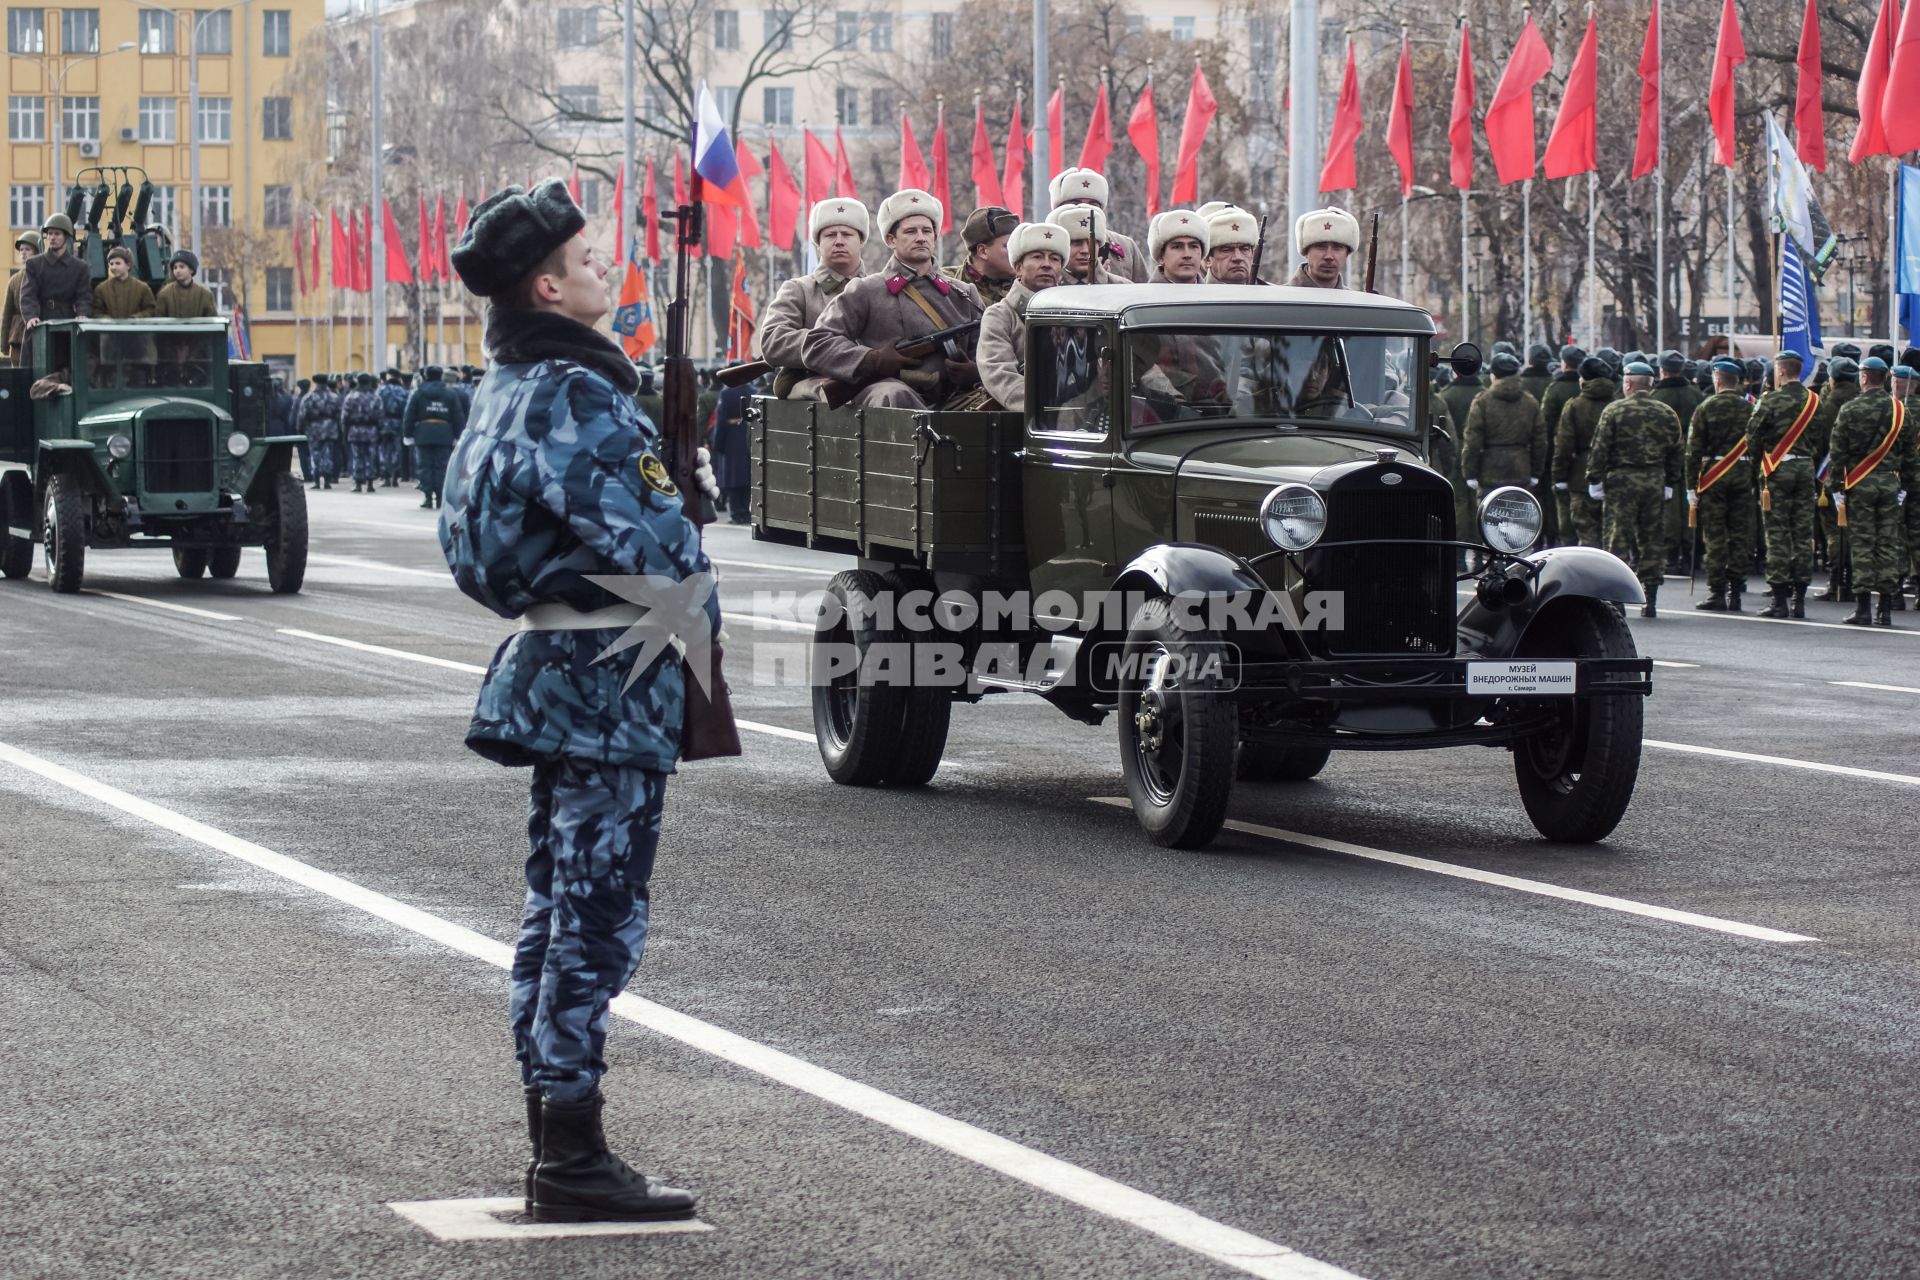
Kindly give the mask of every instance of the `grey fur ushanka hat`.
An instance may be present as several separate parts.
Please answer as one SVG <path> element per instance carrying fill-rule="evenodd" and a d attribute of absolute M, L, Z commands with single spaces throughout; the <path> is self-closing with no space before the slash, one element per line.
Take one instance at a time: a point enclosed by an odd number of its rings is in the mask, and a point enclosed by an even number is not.
<path fill-rule="evenodd" d="M 470 293 L 490 298 L 505 291 L 585 226 L 585 215 L 573 201 L 562 179 L 546 179 L 529 191 L 514 184 L 479 203 L 451 256 L 452 266 Z"/>

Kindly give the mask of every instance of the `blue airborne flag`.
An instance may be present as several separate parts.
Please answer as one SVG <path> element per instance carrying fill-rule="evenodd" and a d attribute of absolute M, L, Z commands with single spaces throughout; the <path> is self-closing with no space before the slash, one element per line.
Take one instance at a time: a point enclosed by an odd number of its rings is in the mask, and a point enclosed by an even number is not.
<path fill-rule="evenodd" d="M 1814 365 L 1814 349 L 1823 344 L 1815 292 L 1792 236 L 1785 236 L 1781 241 L 1783 249 L 1781 310 L 1782 349 L 1798 352 L 1809 369 Z"/>
<path fill-rule="evenodd" d="M 1899 323 L 1907 328 L 1909 342 L 1920 342 L 1920 168 L 1901 163 L 1898 178 L 1897 256 L 1898 268 L 1896 287 L 1899 298 Z"/>

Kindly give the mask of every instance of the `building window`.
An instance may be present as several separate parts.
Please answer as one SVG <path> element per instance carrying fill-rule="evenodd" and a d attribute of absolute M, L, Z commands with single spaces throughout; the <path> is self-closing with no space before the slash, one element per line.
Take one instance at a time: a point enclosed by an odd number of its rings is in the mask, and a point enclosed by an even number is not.
<path fill-rule="evenodd" d="M 838 11 L 836 14 L 834 47 L 838 49 L 851 49 L 857 45 L 859 30 L 859 14 L 851 11 Z"/>
<path fill-rule="evenodd" d="M 231 187 L 224 185 L 203 185 L 201 189 L 201 221 L 204 228 L 231 226 L 232 205 L 231 200 Z"/>
<path fill-rule="evenodd" d="M 213 10 L 202 13 L 195 12 L 195 51 L 202 55 L 230 55 L 232 51 L 231 10 Z"/>
<path fill-rule="evenodd" d="M 713 46 L 716 50 L 737 50 L 740 45 L 739 11 L 731 9 L 716 9 L 713 15 L 714 23 Z"/>
<path fill-rule="evenodd" d="M 730 132 L 732 132 L 740 91 L 738 87 L 723 87 L 714 88 L 715 101 L 722 120 L 728 124 Z"/>
<path fill-rule="evenodd" d="M 1128 16 L 1126 20 L 1126 32 L 1130 35 L 1139 35 L 1145 31 L 1145 19 L 1143 15 L 1134 14 Z"/>
<path fill-rule="evenodd" d="M 600 178 L 581 178 L 580 207 L 583 213 L 591 217 L 600 216 L 603 205 L 603 183 Z"/>
<path fill-rule="evenodd" d="M 199 102 L 200 112 L 197 131 L 199 140 L 203 143 L 231 143 L 231 99 L 224 97 L 202 97 Z"/>
<path fill-rule="evenodd" d="M 139 15 L 139 52 L 144 55 L 173 55 L 176 51 L 176 16 L 170 11 L 142 10 Z"/>
<path fill-rule="evenodd" d="M 642 117 L 649 119 L 659 119 L 667 115 L 664 97 L 660 89 L 654 86 L 648 86 L 643 89 L 642 98 Z"/>
<path fill-rule="evenodd" d="M 148 225 L 164 227 L 172 231 L 177 229 L 177 220 L 176 187 L 171 184 L 155 184 L 148 212 Z"/>
<path fill-rule="evenodd" d="M 38 8 L 9 8 L 8 51 L 12 53 L 38 54 L 45 52 L 44 12 Z"/>
<path fill-rule="evenodd" d="M 266 10 L 263 15 L 262 55 L 270 57 L 290 57 L 291 33 L 291 21 L 290 10 Z"/>
<path fill-rule="evenodd" d="M 10 219 L 12 227 L 18 229 L 39 229 L 47 219 L 47 203 L 46 188 L 38 185 L 16 184 L 10 187 Z"/>
<path fill-rule="evenodd" d="M 894 92 L 890 89 L 876 88 L 870 94 L 870 120 L 874 125 L 888 124 L 897 118 Z"/>
<path fill-rule="evenodd" d="M 265 269 L 265 310 L 269 312 L 288 312 L 294 309 L 294 272 L 292 268 L 270 266 Z"/>
<path fill-rule="evenodd" d="M 1195 31 L 1196 19 L 1191 16 L 1177 16 L 1172 19 L 1172 40 L 1176 43 L 1192 42 L 1195 37 Z"/>
<path fill-rule="evenodd" d="M 214 295 L 217 307 L 224 312 L 230 312 L 230 271 L 220 268 L 204 268 L 200 274 L 200 280 Z"/>
<path fill-rule="evenodd" d="M 893 51 L 894 19 L 893 14 L 889 12 L 878 12 L 870 15 L 870 52 L 889 52 Z"/>
<path fill-rule="evenodd" d="M 63 142 L 70 143 L 86 141 L 95 142 L 99 141 L 100 99 L 96 96 L 67 96 L 62 99 L 61 129 Z"/>
<path fill-rule="evenodd" d="M 147 143 L 174 143 L 176 139 L 176 100 L 170 97 L 140 97 L 139 102 L 139 136 L 141 141 Z"/>
<path fill-rule="evenodd" d="M 292 140 L 291 118 L 291 97 L 265 97 L 262 103 L 262 136 L 264 140 Z"/>
<path fill-rule="evenodd" d="M 46 140 L 45 100 L 41 97 L 14 95 L 9 97 L 9 139 L 14 142 L 42 142 Z"/>
<path fill-rule="evenodd" d="M 952 54 L 952 13 L 933 13 L 931 17 L 931 55 L 936 58 L 946 58 Z"/>
<path fill-rule="evenodd" d="M 843 126 L 853 126 L 859 123 L 859 90 L 851 88 L 841 88 L 836 90 L 836 123 Z"/>
<path fill-rule="evenodd" d="M 292 226 L 292 198 L 290 185 L 266 185 L 263 192 L 263 225 L 270 229 L 284 229 Z"/>
<path fill-rule="evenodd" d="M 591 8 L 562 8 L 557 11 L 557 42 L 561 48 L 590 48 L 597 43 L 597 11 Z"/>
<path fill-rule="evenodd" d="M 763 42 L 768 49 L 778 52 L 789 51 L 793 46 L 793 32 L 796 16 L 792 11 L 768 8 L 763 10 L 764 37 Z"/>
<path fill-rule="evenodd" d="M 794 122 L 794 90 L 790 88 L 769 88 L 763 89 L 763 117 L 766 124 L 774 126 L 792 126 Z"/>
<path fill-rule="evenodd" d="M 99 48 L 99 10 L 92 8 L 69 8 L 62 10 L 62 52 L 67 53 L 97 53 Z"/>
<path fill-rule="evenodd" d="M 599 105 L 597 85 L 558 85 L 554 95 L 559 113 L 567 118 L 598 115 Z"/>

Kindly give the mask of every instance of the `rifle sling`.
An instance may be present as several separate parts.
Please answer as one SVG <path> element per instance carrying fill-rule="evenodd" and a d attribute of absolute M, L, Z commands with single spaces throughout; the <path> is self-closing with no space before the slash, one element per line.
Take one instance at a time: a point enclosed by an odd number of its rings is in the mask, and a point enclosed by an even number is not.
<path fill-rule="evenodd" d="M 913 301 L 932 323 L 936 332 L 951 327 L 947 320 L 933 307 L 919 291 L 915 283 L 907 283 L 902 292 Z"/>

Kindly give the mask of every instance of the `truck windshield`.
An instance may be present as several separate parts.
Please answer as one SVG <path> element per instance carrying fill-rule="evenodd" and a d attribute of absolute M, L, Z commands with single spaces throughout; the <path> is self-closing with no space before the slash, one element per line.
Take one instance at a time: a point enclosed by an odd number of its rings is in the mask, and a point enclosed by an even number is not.
<path fill-rule="evenodd" d="M 87 365 L 91 384 L 97 388 L 162 389 L 205 389 L 210 387 L 219 356 L 225 353 L 225 335 L 212 332 L 173 333 L 131 330 L 124 332 L 94 329 L 85 333 Z"/>
<path fill-rule="evenodd" d="M 1295 333 L 1271 331 L 1195 331 L 1131 330 L 1123 337 L 1130 358 L 1129 418 L 1132 429 L 1150 430 L 1223 420 L 1280 420 L 1292 423 L 1344 422 L 1412 435 L 1419 431 L 1418 340 L 1410 335 Z"/>

